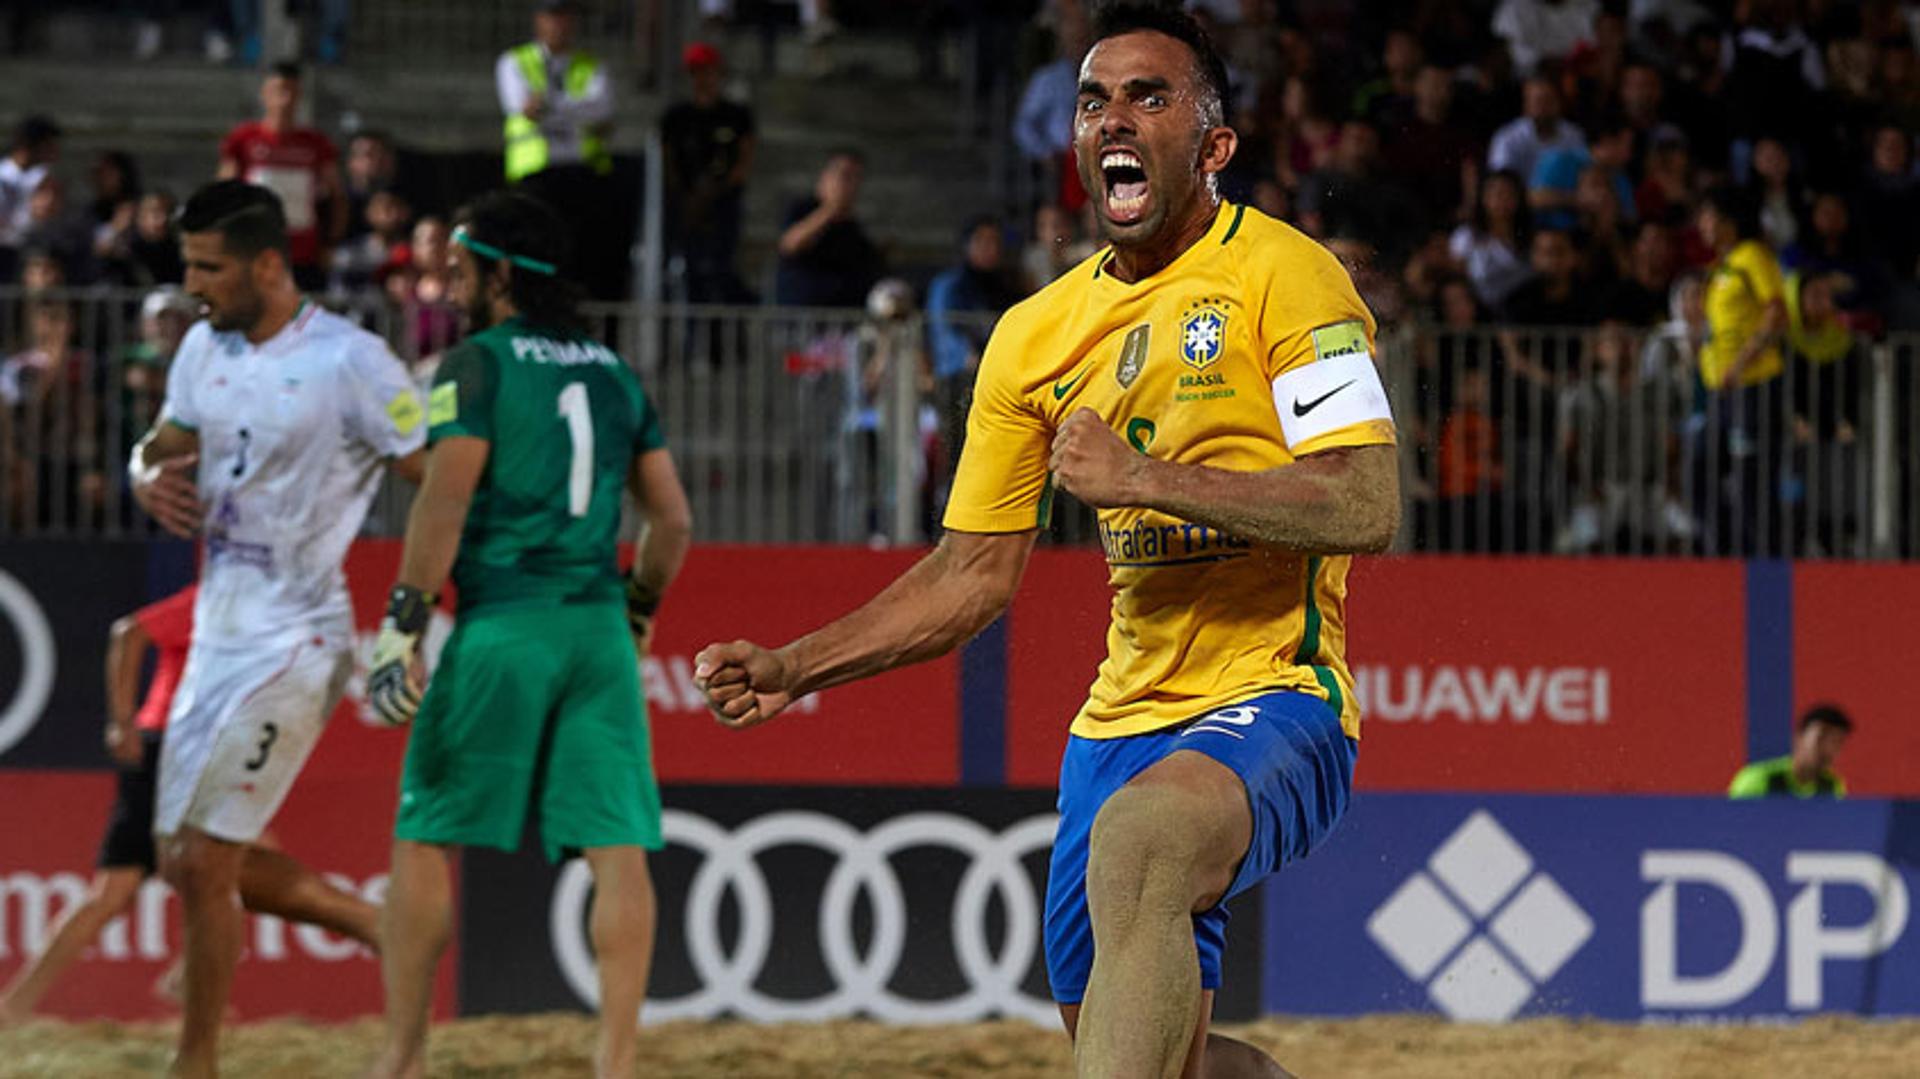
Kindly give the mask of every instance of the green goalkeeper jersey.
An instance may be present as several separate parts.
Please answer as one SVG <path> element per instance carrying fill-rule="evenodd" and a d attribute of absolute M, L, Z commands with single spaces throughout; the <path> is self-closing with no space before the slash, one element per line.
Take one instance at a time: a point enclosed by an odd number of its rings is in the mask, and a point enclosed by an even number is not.
<path fill-rule="evenodd" d="M 613 351 L 586 336 L 538 327 L 516 317 L 472 336 L 447 352 L 436 374 L 429 404 L 429 446 L 449 437 L 475 437 L 490 443 L 489 458 L 470 505 L 453 574 L 463 612 L 488 605 L 619 601 L 622 596 L 616 549 L 624 486 L 635 456 L 664 446 L 657 415 L 633 371 Z"/>

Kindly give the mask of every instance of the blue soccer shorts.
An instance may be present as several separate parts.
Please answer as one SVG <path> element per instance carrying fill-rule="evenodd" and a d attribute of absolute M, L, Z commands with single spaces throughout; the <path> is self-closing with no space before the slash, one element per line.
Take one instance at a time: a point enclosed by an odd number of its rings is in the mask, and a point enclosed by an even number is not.
<path fill-rule="evenodd" d="M 1252 841 L 1222 902 L 1192 918 L 1203 989 L 1217 989 L 1228 914 L 1224 904 L 1282 866 L 1306 856 L 1330 834 L 1349 803 L 1358 745 L 1343 732 L 1337 714 L 1319 697 L 1292 691 L 1275 691 L 1216 710 L 1187 723 L 1144 734 L 1110 739 L 1070 737 L 1060 772 L 1058 805 L 1060 819 L 1050 863 L 1045 928 L 1046 959 L 1053 997 L 1063 1005 L 1082 1000 L 1093 960 L 1094 944 L 1085 885 L 1091 831 L 1096 815 L 1109 797 L 1140 773 L 1177 750 L 1194 750 L 1215 759 L 1237 774 L 1246 788 L 1252 813 Z"/>

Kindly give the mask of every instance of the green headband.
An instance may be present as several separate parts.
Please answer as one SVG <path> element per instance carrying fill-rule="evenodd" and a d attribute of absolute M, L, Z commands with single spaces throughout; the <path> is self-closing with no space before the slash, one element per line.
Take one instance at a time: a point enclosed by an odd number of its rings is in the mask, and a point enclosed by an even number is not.
<path fill-rule="evenodd" d="M 554 277 L 557 273 L 557 267 L 552 263 L 509 252 L 473 238 L 466 226 L 462 225 L 454 230 L 451 237 L 452 241 L 481 256 L 496 260 L 502 260 L 536 273 Z"/>

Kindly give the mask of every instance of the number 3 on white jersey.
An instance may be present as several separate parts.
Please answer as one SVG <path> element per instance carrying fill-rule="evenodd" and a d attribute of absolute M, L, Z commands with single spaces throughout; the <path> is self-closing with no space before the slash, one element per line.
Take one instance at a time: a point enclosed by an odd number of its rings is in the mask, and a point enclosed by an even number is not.
<path fill-rule="evenodd" d="M 591 418 L 589 397 L 585 383 L 575 382 L 564 387 L 558 398 L 558 415 L 566 421 L 572 448 L 568 487 L 570 515 L 583 518 L 588 512 L 592 494 L 592 471 L 594 451 L 594 434 Z"/>

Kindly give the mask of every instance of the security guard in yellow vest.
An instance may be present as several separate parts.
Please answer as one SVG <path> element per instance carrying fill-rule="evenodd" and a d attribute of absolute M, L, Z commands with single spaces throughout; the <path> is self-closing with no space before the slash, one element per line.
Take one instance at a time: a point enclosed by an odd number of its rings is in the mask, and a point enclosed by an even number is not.
<path fill-rule="evenodd" d="M 613 111 L 611 88 L 603 65 L 592 54 L 572 48 L 581 6 L 573 0 L 541 0 L 535 14 L 535 40 L 503 52 L 496 66 L 496 83 L 505 119 L 505 175 L 510 184 L 565 166 L 581 167 L 601 176 L 610 171 L 612 162 L 605 140 Z"/>

